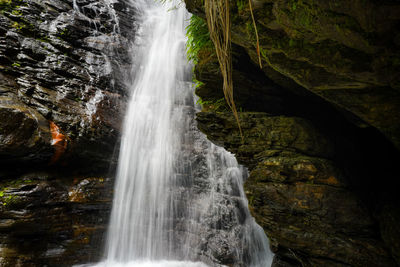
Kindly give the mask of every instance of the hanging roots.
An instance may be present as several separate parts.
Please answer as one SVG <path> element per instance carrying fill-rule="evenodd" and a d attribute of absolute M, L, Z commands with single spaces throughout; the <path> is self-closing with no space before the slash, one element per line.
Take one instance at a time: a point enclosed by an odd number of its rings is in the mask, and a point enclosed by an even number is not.
<path fill-rule="evenodd" d="M 259 39 L 258 32 L 254 16 L 253 11 L 252 4 L 252 0 L 249 0 L 249 6 L 252 19 L 255 32 L 256 38 L 256 44 L 257 54 L 259 62 L 259 65 L 262 70 L 262 63 L 261 59 L 260 50 Z"/>
<path fill-rule="evenodd" d="M 231 26 L 230 21 L 229 0 L 205 0 L 205 11 L 211 40 L 214 44 L 221 71 L 223 78 L 223 90 L 226 101 L 232 111 L 237 122 L 242 140 L 243 140 L 243 136 L 236 107 L 234 102 L 233 93 L 232 68 L 231 41 Z"/>

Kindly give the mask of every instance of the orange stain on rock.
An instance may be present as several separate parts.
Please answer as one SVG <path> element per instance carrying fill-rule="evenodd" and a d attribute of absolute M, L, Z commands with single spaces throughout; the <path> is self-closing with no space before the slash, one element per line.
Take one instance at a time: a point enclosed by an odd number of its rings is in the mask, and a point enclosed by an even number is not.
<path fill-rule="evenodd" d="M 330 185 L 339 185 L 339 182 L 336 177 L 332 176 L 330 176 L 330 177 L 326 179 L 326 183 Z"/>
<path fill-rule="evenodd" d="M 50 121 L 50 129 L 52 137 L 52 140 L 51 145 L 54 146 L 55 151 L 53 156 L 49 164 L 53 164 L 59 160 L 62 155 L 65 151 L 67 147 L 68 142 L 67 141 L 67 137 L 63 134 L 61 132 L 59 128 L 54 122 Z"/>

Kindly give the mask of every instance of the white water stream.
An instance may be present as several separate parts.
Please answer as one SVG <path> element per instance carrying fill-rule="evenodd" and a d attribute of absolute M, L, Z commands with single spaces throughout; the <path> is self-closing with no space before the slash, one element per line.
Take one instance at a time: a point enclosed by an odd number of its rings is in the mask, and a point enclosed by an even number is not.
<path fill-rule="evenodd" d="M 193 267 L 220 266 L 215 262 L 224 256 L 235 261 L 232 266 L 269 266 L 271 261 L 267 238 L 262 230 L 249 215 L 247 204 L 242 188 L 243 172 L 232 155 L 221 148 L 214 146 L 195 128 L 194 117 L 195 111 L 191 78 L 191 66 L 187 61 L 185 53 L 185 30 L 190 16 L 181 2 L 168 1 L 163 4 L 149 0 L 135 0 L 133 4 L 140 14 L 138 21 L 139 25 L 133 51 L 136 64 L 132 69 L 131 98 L 125 120 L 119 159 L 113 206 L 105 254 L 105 260 L 95 266 L 131 267 Z M 243 265 L 235 265 L 238 260 Z"/>

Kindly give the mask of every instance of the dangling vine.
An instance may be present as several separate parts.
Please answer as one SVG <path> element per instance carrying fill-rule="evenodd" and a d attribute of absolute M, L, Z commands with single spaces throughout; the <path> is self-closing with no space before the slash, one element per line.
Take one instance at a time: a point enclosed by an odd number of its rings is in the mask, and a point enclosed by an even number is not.
<path fill-rule="evenodd" d="M 249 7 L 251 15 L 254 28 L 256 37 L 256 49 L 259 62 L 259 65 L 262 70 L 262 64 L 260 52 L 259 37 L 257 28 L 256 23 L 253 12 L 252 1 L 253 0 L 249 0 Z"/>
<path fill-rule="evenodd" d="M 237 122 L 242 139 L 243 141 L 243 136 L 238 114 L 234 100 L 233 93 L 232 68 L 231 41 L 231 26 L 230 19 L 229 0 L 205 0 L 205 11 L 211 40 L 214 44 L 215 50 L 219 63 L 223 79 L 223 90 L 226 101 L 232 111 Z"/>

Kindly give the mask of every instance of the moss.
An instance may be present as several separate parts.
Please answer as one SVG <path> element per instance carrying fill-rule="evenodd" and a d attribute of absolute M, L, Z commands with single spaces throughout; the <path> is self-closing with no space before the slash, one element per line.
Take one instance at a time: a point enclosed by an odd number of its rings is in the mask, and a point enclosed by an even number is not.
<path fill-rule="evenodd" d="M 367 78 L 369 83 L 371 82 L 370 77 L 366 76 L 365 77 L 359 76 L 355 77 L 354 73 L 363 72 L 372 72 L 370 63 L 372 59 L 370 55 L 359 50 L 348 47 L 332 40 L 326 40 L 318 42 L 312 42 L 305 38 L 295 38 L 264 27 L 259 27 L 260 35 L 261 50 L 264 60 L 268 62 L 267 56 L 276 53 L 284 54 L 290 60 L 304 61 L 316 67 L 323 68 L 327 71 L 333 73 L 338 73 L 353 78 L 360 79 L 360 82 Z M 251 33 L 253 32 L 251 25 L 250 24 L 246 27 L 249 37 L 252 37 Z M 252 44 L 256 45 L 255 38 L 251 38 Z"/>
<path fill-rule="evenodd" d="M 400 65 L 400 56 L 394 56 L 389 59 L 390 61 L 390 65 L 394 67 L 399 67 Z"/>
<path fill-rule="evenodd" d="M 22 11 L 21 11 L 17 9 L 13 9 L 15 10 L 12 10 L 11 14 L 15 16 L 22 16 L 23 15 Z M 18 6 L 16 7 L 18 8 Z"/>
<path fill-rule="evenodd" d="M 35 182 L 35 180 L 31 179 L 19 178 L 21 179 L 17 179 L 7 180 L 0 183 L 0 191 L 7 189 L 10 187 L 17 187 L 24 184 L 30 184 Z"/>
<path fill-rule="evenodd" d="M 244 11 L 246 5 L 244 0 L 237 0 L 236 3 L 237 8 L 239 13 L 243 12 L 243 9 Z"/>
<path fill-rule="evenodd" d="M 278 23 L 282 25 L 288 35 L 293 38 L 298 38 L 309 39 L 312 41 L 329 38 L 337 41 L 347 46 L 370 53 L 374 52 L 374 49 L 370 42 L 371 37 L 369 33 L 365 32 L 356 18 L 329 10 L 324 10 L 311 0 L 307 1 L 293 1 L 286 2 L 286 5 L 282 5 L 275 9 L 276 16 Z"/>
<path fill-rule="evenodd" d="M 0 206 L 4 206 L 8 208 L 16 208 L 20 206 L 20 205 L 24 203 L 24 199 L 21 197 L 12 193 L 15 191 L 15 190 L 27 185 L 34 184 L 37 182 L 35 181 L 30 179 L 22 178 L 21 179 L 17 179 L 2 181 L 0 184 Z"/>
<path fill-rule="evenodd" d="M 1 12 L 6 15 L 9 14 L 13 15 L 14 16 L 21 16 L 23 15 L 21 11 L 19 10 L 20 6 L 24 6 L 27 4 L 22 1 L 24 0 L 0 0 L 0 4 Z"/>
<path fill-rule="evenodd" d="M 212 99 L 213 100 L 202 100 L 200 97 L 199 100 L 198 99 L 197 104 L 200 104 L 202 107 L 202 111 L 228 111 L 229 109 L 228 104 L 227 106 L 225 98 L 221 98 L 216 100 Z"/>
<path fill-rule="evenodd" d="M 248 37 L 252 39 L 253 42 L 255 39 L 255 34 L 254 27 L 252 25 L 251 21 L 247 21 L 245 24 L 245 27 Z"/>
<path fill-rule="evenodd" d="M 8 5 L 0 5 L 2 9 L 2 14 L 8 17 L 11 21 L 11 27 L 29 36 L 34 36 L 35 29 L 35 25 L 31 24 L 24 16 L 24 14 L 20 9 L 21 5 L 26 3 L 24 3 L 20 1 L 13 1 Z M 20 3 L 20 5 L 16 5 Z"/>
<path fill-rule="evenodd" d="M 6 206 L 8 207 L 12 207 L 16 205 L 18 205 L 19 201 L 19 197 L 15 195 L 8 195 L 3 193 L 3 195 L 4 196 L 0 197 L 0 205 Z"/>
<path fill-rule="evenodd" d="M 37 37 L 36 40 L 43 42 L 50 43 L 51 41 L 48 36 L 40 36 L 42 37 Z"/>
<path fill-rule="evenodd" d="M 63 30 L 58 33 L 61 35 L 68 35 L 68 30 L 69 29 L 65 28 Z"/>
<path fill-rule="evenodd" d="M 10 10 L 11 6 L 12 7 L 11 3 L 12 5 L 12 0 L 0 0 L 0 5 L 1 11 L 3 14 L 7 11 Z"/>
<path fill-rule="evenodd" d="M 17 22 L 13 22 L 13 24 L 11 24 L 11 27 L 16 28 L 14 29 L 21 30 L 23 28 L 23 24 L 22 26 L 21 24 Z"/>

